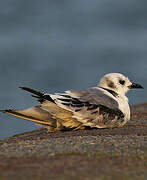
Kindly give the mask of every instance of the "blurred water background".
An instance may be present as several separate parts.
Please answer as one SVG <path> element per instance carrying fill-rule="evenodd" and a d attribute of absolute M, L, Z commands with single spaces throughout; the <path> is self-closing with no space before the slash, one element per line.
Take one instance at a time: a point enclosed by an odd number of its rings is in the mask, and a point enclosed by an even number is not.
<path fill-rule="evenodd" d="M 126 74 L 131 80 L 141 84 L 147 89 L 147 0 L 140 1 L 136 0 L 122 0 L 124 1 L 113 0 L 43 0 L 28 1 L 24 0 L 6 0 L 0 2 L 0 109 L 9 108 L 27 108 L 38 103 L 28 94 L 17 88 L 20 86 L 26 86 L 47 92 L 61 92 L 68 89 L 84 89 L 96 85 L 100 78 L 105 74 L 111 72 L 120 72 Z M 33 123 L 0 113 L 0 138 L 4 138 L 19 133 L 32 130 L 39 127 Z M 147 101 L 146 90 L 131 91 L 128 95 L 130 99 L 130 104 L 140 103 Z"/>

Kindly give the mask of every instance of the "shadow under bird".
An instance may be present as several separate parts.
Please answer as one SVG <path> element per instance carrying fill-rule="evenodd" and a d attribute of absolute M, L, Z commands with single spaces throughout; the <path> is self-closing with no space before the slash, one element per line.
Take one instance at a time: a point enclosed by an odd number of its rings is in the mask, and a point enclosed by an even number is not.
<path fill-rule="evenodd" d="M 19 87 L 22 89 L 31 93 L 33 97 L 37 99 L 40 103 L 39 105 L 26 109 L 22 110 L 18 110 L 12 109 L 1 110 L 1 112 L 7 113 L 17 117 L 31 121 L 45 126 L 49 131 L 64 130 L 71 130 L 84 129 L 88 127 L 93 128 L 108 128 L 119 127 L 123 126 L 126 122 L 130 120 L 130 109 L 126 95 L 129 90 L 133 88 L 144 88 L 140 85 L 132 82 L 126 77 L 122 74 L 118 73 L 109 73 L 104 76 L 99 82 L 98 86 L 90 88 L 86 90 L 69 90 L 62 93 L 48 94 L 25 87 Z"/>

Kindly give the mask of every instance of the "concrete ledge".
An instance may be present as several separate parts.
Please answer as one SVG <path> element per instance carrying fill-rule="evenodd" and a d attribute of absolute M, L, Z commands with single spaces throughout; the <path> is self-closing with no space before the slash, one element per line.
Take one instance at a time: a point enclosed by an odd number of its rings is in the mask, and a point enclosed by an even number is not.
<path fill-rule="evenodd" d="M 86 130 L 62 132 L 49 133 L 43 128 L 38 129 L 33 131 L 17 135 L 0 141 L 0 179 L 6 179 L 4 180 L 15 179 L 39 180 L 46 179 L 72 179 L 81 180 L 85 179 L 88 180 L 107 179 L 111 180 L 116 179 L 121 180 L 125 179 L 128 180 L 137 179 L 143 180 L 147 178 L 147 103 L 136 105 L 131 107 L 132 115 L 131 120 L 124 128 Z"/>

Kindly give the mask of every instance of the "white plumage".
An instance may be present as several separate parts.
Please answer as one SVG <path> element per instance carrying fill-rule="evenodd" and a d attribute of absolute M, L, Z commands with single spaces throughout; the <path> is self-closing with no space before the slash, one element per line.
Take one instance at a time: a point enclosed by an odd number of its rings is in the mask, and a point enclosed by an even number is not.
<path fill-rule="evenodd" d="M 65 91 L 65 93 L 46 94 L 29 88 L 23 87 L 21 88 L 32 93 L 34 97 L 38 99 L 41 104 L 31 108 L 24 110 L 2 110 L 2 112 L 8 113 L 15 116 L 35 122 L 41 124 L 45 125 L 48 129 L 52 131 L 56 130 L 77 129 L 83 129 L 87 127 L 104 128 L 110 128 L 123 126 L 126 122 L 130 120 L 130 108 L 128 103 L 128 99 L 125 94 L 132 88 L 143 88 L 141 85 L 131 82 L 128 78 L 121 74 L 117 73 L 111 73 L 105 75 L 100 81 L 97 87 L 93 87 L 86 90 L 73 90 Z"/>

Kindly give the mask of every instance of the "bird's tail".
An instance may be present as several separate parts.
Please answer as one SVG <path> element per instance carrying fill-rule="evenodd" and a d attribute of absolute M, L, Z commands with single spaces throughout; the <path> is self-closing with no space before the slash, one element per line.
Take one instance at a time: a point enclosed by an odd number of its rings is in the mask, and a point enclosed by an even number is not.
<path fill-rule="evenodd" d="M 7 109 L 5 110 L 0 110 L 0 112 L 7 113 L 20 118 L 23 119 L 27 120 L 43 125 L 51 126 L 55 126 L 55 121 L 48 112 L 42 109 L 38 106 L 33 107 L 28 109 L 22 110 Z"/>
<path fill-rule="evenodd" d="M 0 110 L 0 112 L 6 113 L 16 117 L 34 122 L 38 124 L 44 125 L 49 131 L 67 130 L 70 129 L 81 129 L 81 123 L 78 122 L 73 119 L 70 112 L 64 112 L 67 110 L 62 110 L 62 109 L 57 107 L 54 103 L 50 103 L 53 105 L 50 105 L 49 110 L 50 108 L 53 113 L 54 114 L 49 114 L 51 113 L 47 111 L 43 109 L 42 109 L 40 105 L 28 109 L 22 110 L 16 110 L 12 109 Z M 49 108 L 47 107 L 46 107 L 47 109 Z"/>
<path fill-rule="evenodd" d="M 65 128 L 76 128 L 80 126 L 81 124 L 81 123 L 75 120 L 72 116 L 73 116 L 72 112 L 69 111 L 61 108 L 58 106 L 56 104 L 49 94 L 45 94 L 39 91 L 34 90 L 30 88 L 24 87 L 19 87 L 22 89 L 31 93 L 33 97 L 37 98 L 38 100 L 41 104 L 37 105 L 37 106 L 22 110 L 9 109 L 1 110 L 0 111 L 0 112 L 7 113 L 20 118 L 34 122 L 38 124 L 44 125 L 49 128 L 48 129 L 52 131 L 57 130 L 62 130 Z"/>

